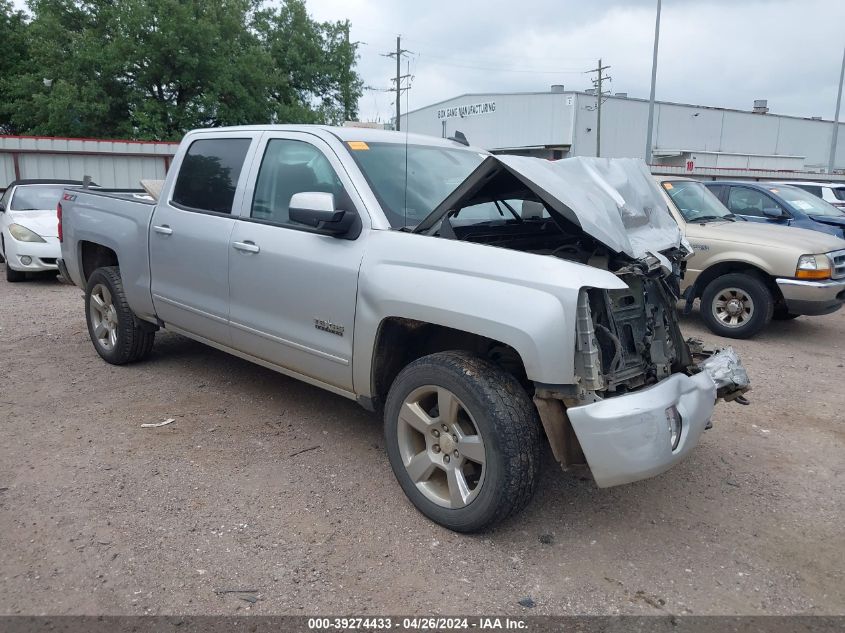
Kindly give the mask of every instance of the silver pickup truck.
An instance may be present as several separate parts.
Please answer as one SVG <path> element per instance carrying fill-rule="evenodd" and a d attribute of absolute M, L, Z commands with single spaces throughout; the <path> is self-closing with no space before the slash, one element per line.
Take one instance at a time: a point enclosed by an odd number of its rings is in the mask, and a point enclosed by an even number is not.
<path fill-rule="evenodd" d="M 690 253 L 644 165 L 635 161 L 549 161 L 489 154 L 456 141 L 372 130 L 310 126 L 259 126 L 192 131 L 184 138 L 165 181 L 143 193 L 66 189 L 58 209 L 63 273 L 85 291 L 85 313 L 93 346 L 105 361 L 118 365 L 147 357 L 158 329 L 173 331 L 354 400 L 371 410 L 383 410 L 387 453 L 399 484 L 416 507 L 433 520 L 458 532 L 483 529 L 525 507 L 536 485 L 544 435 L 562 467 L 586 462 L 598 486 L 623 484 L 661 473 L 686 456 L 708 425 L 717 397 L 742 400 L 749 380 L 733 351 L 709 352 L 682 339 L 675 310 L 683 261 Z"/>

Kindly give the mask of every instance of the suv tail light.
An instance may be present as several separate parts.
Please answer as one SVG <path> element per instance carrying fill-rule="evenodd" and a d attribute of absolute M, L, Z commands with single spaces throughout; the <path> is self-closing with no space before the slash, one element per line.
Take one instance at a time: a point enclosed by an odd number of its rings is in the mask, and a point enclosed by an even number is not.
<path fill-rule="evenodd" d="M 57 211 L 56 209 L 57 218 L 58 222 L 57 231 L 58 238 L 60 243 L 63 242 L 62 214 L 62 206 L 60 201 L 57 205 Z"/>

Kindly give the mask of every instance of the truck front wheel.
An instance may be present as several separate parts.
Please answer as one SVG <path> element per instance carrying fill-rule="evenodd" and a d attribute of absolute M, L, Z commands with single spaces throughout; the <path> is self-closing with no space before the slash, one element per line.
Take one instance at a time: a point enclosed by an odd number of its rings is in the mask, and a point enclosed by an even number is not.
<path fill-rule="evenodd" d="M 514 377 L 491 363 L 467 353 L 455 351 L 437 353 L 416 360 L 400 372 L 390 389 L 385 406 L 385 433 L 387 450 L 392 469 L 404 492 L 420 512 L 445 527 L 460 532 L 471 532 L 484 529 L 522 509 L 530 500 L 538 479 L 540 455 L 540 429 L 536 411 L 526 392 Z"/>
<path fill-rule="evenodd" d="M 744 339 L 752 337 L 769 324 L 773 316 L 774 304 L 772 293 L 760 279 L 744 273 L 730 273 L 717 278 L 710 282 L 703 291 L 701 299 L 701 315 L 708 328 L 715 334 L 730 338 Z"/>
<path fill-rule="evenodd" d="M 127 302 L 118 267 L 103 267 L 95 270 L 90 276 L 86 287 L 85 300 L 85 312 L 90 337 L 98 354 L 108 363 L 118 365 L 140 360 L 149 354 L 153 345 L 155 332 L 138 321 Z"/>

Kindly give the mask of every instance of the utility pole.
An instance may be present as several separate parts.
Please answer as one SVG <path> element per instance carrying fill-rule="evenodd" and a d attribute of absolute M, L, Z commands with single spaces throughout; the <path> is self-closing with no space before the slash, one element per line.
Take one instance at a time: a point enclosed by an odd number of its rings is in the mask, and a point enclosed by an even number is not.
<path fill-rule="evenodd" d="M 597 103 L 596 107 L 597 113 L 596 138 L 596 156 L 601 157 L 601 106 L 604 93 L 602 87 L 603 80 L 610 80 L 610 76 L 604 76 L 604 71 L 611 66 L 602 66 L 602 60 L 599 58 L 597 68 L 586 72 L 597 72 L 597 78 L 592 81 L 596 89 Z"/>
<path fill-rule="evenodd" d="M 403 55 L 412 51 L 401 48 L 401 36 L 397 36 L 396 41 L 396 48 L 395 52 L 385 54 L 384 56 L 396 58 L 396 75 L 394 80 L 395 84 L 394 89 L 396 96 L 395 103 L 396 111 L 395 128 L 398 132 L 400 129 L 401 101 L 401 94 L 410 88 L 410 84 L 404 88 L 402 86 L 402 79 L 410 79 L 410 74 L 401 75 L 401 60 Z"/>
<path fill-rule="evenodd" d="M 838 92 L 836 103 L 831 144 L 828 165 L 828 174 L 834 171 L 838 138 L 839 118 L 843 86 L 843 79 L 845 76 L 845 50 L 843 50 L 843 58 L 840 73 Z"/>
<path fill-rule="evenodd" d="M 657 8 L 654 40 L 651 82 L 647 129 L 647 135 L 645 155 L 645 160 L 646 164 L 650 165 L 652 161 L 652 145 L 656 79 L 658 55 L 659 32 L 661 12 L 661 0 L 657 0 Z"/>

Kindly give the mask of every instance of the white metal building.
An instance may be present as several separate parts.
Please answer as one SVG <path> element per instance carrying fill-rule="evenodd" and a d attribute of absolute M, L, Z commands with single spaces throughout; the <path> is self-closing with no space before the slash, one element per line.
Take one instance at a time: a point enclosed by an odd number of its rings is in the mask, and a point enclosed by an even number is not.
<path fill-rule="evenodd" d="M 178 145 L 177 143 L 20 136 L 0 136 L 0 191 L 16 179 L 66 179 L 81 180 L 86 175 L 90 175 L 99 186 L 111 188 L 139 188 L 140 179 L 163 179 Z"/>
<path fill-rule="evenodd" d="M 653 143 L 654 171 L 725 177 L 772 177 L 773 172 L 794 171 L 826 171 L 833 125 L 829 120 L 769 114 L 765 101 L 755 102 L 754 112 L 660 101 L 655 104 Z M 597 100 L 595 94 L 564 90 L 562 86 L 553 86 L 550 92 L 466 94 L 414 110 L 402 116 L 400 129 L 418 133 L 449 137 L 459 130 L 474 145 L 496 152 L 516 153 L 553 159 L 575 156 L 596 156 Z M 644 157 L 649 101 L 620 94 L 606 95 L 602 104 L 601 157 Z M 845 123 L 840 123 L 836 169 L 845 171 Z"/>

